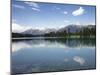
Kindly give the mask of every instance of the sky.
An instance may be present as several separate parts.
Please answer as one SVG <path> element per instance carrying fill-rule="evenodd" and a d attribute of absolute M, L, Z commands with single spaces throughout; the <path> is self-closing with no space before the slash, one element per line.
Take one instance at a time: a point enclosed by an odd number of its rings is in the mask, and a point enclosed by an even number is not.
<path fill-rule="evenodd" d="M 80 5 L 66 4 L 49 3 L 38 2 L 26 1 L 15 1 L 13 0 L 12 3 L 12 31 L 19 32 L 24 31 L 31 28 L 34 29 L 38 29 L 55 28 L 59 28 L 64 27 L 71 24 L 82 25 L 88 25 L 90 24 L 95 25 L 95 12 L 96 14 L 95 10 L 96 10 L 95 6 L 84 5 Z"/>

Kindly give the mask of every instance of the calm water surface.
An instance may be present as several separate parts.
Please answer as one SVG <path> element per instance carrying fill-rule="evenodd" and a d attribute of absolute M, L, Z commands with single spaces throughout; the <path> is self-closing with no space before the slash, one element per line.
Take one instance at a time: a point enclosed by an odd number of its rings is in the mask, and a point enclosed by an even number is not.
<path fill-rule="evenodd" d="M 44 72 L 61 71 L 78 70 L 90 69 L 94 69 L 96 68 L 95 59 L 95 39 L 91 38 L 92 39 L 80 39 L 76 38 L 72 39 L 56 38 L 48 38 L 50 39 L 43 38 L 45 39 L 41 38 L 43 39 L 23 40 L 13 40 L 12 43 L 12 73 L 14 74 L 29 73 Z"/>

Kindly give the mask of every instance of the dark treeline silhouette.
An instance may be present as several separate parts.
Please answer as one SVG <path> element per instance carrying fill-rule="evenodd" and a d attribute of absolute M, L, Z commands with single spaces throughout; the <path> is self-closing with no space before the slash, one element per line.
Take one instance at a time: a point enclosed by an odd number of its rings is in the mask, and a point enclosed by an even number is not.
<path fill-rule="evenodd" d="M 44 35 L 36 35 L 28 34 L 16 33 L 12 33 L 12 37 L 14 38 L 27 37 L 40 37 Z"/>
<path fill-rule="evenodd" d="M 94 28 L 83 28 L 82 30 L 73 32 L 70 32 L 70 29 L 66 30 L 68 31 L 65 30 L 61 32 L 58 32 L 54 33 L 56 32 L 51 32 L 44 35 L 45 36 L 46 36 L 49 37 L 47 36 L 52 37 L 64 37 L 77 36 L 77 35 L 81 37 L 88 36 L 86 37 L 91 36 L 95 36 L 96 34 L 96 29 Z"/>

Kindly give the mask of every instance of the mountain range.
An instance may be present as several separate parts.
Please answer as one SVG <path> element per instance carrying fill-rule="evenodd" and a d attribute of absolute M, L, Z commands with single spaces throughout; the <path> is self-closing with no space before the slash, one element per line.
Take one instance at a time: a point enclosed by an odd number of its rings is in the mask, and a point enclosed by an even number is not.
<path fill-rule="evenodd" d="M 64 31 L 68 33 L 68 32 L 73 33 L 79 32 L 86 28 L 90 29 L 94 29 L 94 31 L 96 27 L 94 26 L 96 25 L 69 25 L 58 29 L 54 28 L 50 28 L 42 30 L 38 29 L 32 29 L 32 28 L 18 34 L 22 34 L 26 35 L 24 34 L 35 35 L 42 35 L 50 33 L 54 32 L 52 33 L 64 32 Z M 12 33 L 14 33 L 13 31 Z"/>

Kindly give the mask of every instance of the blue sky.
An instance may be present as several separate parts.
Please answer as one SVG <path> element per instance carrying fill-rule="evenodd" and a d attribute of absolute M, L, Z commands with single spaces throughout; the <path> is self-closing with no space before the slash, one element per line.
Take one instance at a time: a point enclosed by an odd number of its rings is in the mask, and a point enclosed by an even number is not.
<path fill-rule="evenodd" d="M 13 1 L 12 4 L 12 26 L 13 30 L 22 29 L 27 27 L 28 28 L 37 28 L 41 29 L 48 28 L 58 28 L 66 26 L 71 24 L 84 25 L 92 24 L 95 25 L 95 6 L 90 6 L 80 5 L 64 4 L 48 3 L 31 2 L 24 1 Z"/>

